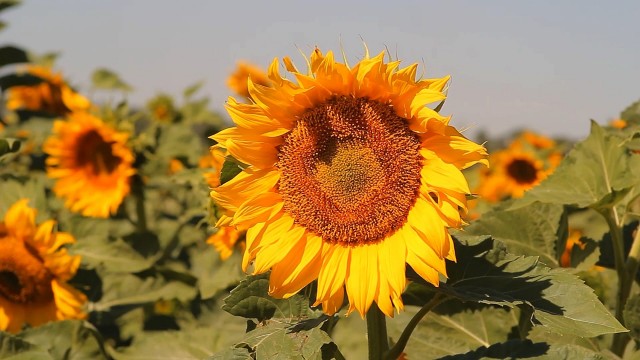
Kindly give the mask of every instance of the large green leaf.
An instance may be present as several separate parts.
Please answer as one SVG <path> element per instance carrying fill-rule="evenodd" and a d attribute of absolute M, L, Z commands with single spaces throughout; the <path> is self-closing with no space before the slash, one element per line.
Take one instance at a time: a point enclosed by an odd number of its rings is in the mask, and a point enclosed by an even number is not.
<path fill-rule="evenodd" d="M 508 251 L 517 255 L 524 255 L 539 256 L 544 263 L 550 266 L 557 266 L 559 258 L 564 247 L 558 240 L 558 233 L 563 213 L 563 206 L 556 204 L 545 204 L 537 203 L 513 210 L 498 210 L 483 214 L 481 218 L 475 221 L 465 228 L 465 233 L 473 235 L 490 235 L 494 238 L 504 243 L 507 247 Z"/>
<path fill-rule="evenodd" d="M 309 307 L 309 300 L 301 294 L 294 295 L 287 299 L 275 299 L 268 295 L 269 282 L 268 273 L 259 275 L 249 276 L 236 287 L 224 301 L 223 309 L 233 315 L 239 316 L 260 321 L 273 318 L 302 319 L 307 318 L 315 313 Z"/>
<path fill-rule="evenodd" d="M 269 321 L 266 325 L 262 325 L 246 334 L 245 336 L 235 347 L 246 347 L 255 353 L 255 360 L 276 360 L 299 359 L 322 360 L 322 347 L 326 344 L 331 343 L 331 339 L 327 333 L 316 327 L 309 330 L 294 331 L 293 326 L 284 322 Z"/>
<path fill-rule="evenodd" d="M 180 331 L 146 332 L 142 334 L 138 334 L 131 345 L 116 353 L 112 353 L 113 358 L 117 360 L 133 360 L 148 359 L 167 360 L 171 359 L 198 360 L 203 359 L 212 355 L 218 350 L 222 348 L 220 345 L 220 338 L 225 336 L 222 326 L 216 330 L 209 327 L 201 327 Z"/>
<path fill-rule="evenodd" d="M 464 305 L 452 300 L 451 305 L 459 311 L 448 315 L 440 314 L 437 310 L 429 313 L 418 325 L 414 331 L 405 350 L 410 358 L 435 358 L 443 356 L 464 353 L 482 346 L 488 347 L 492 344 L 506 341 L 514 326 L 518 326 L 518 311 L 509 311 L 498 308 L 486 308 L 478 310 L 465 310 Z M 393 339 L 397 339 L 409 320 L 414 316 L 418 309 L 414 307 L 408 307 L 405 312 L 399 314 L 393 322 L 388 322 L 389 334 Z M 336 330 L 343 324 L 339 322 Z M 340 336 L 350 336 L 344 334 Z"/>
<path fill-rule="evenodd" d="M 103 276 L 103 288 L 104 296 L 100 301 L 91 305 L 92 310 L 97 311 L 107 311 L 113 307 L 120 306 L 127 306 L 136 305 L 154 302 L 158 300 L 165 300 L 176 299 L 182 301 L 187 301 L 193 299 L 197 293 L 195 288 L 179 281 L 168 281 L 159 276 L 150 276 L 144 277 L 131 274 L 115 274 L 111 273 Z"/>
<path fill-rule="evenodd" d="M 573 205 L 584 208 L 589 207 L 600 208 L 613 205 L 620 201 L 629 189 L 640 182 L 639 178 L 634 175 L 630 163 L 632 154 L 627 151 L 625 143 L 629 140 L 612 134 L 608 134 L 596 123 L 592 121 L 590 135 L 583 141 L 575 145 L 555 171 L 545 180 L 540 184 L 527 192 L 523 198 L 512 203 L 511 207 L 521 207 L 536 201 L 547 203 Z"/>
<path fill-rule="evenodd" d="M 24 63 L 29 61 L 29 58 L 27 52 L 17 47 L 13 46 L 4 46 L 0 48 L 0 67 L 11 64 L 20 63 Z"/>
<path fill-rule="evenodd" d="M 469 360 L 492 359 L 520 359 L 553 360 L 557 359 L 574 360 L 605 360 L 604 356 L 587 349 L 573 345 L 554 346 L 546 343 L 535 343 L 529 340 L 511 340 L 506 342 L 494 344 L 488 347 L 482 347 L 464 354 L 452 355 L 440 358 L 440 360 Z"/>
<path fill-rule="evenodd" d="M 138 272 L 146 269 L 153 265 L 155 259 L 151 258 L 146 258 L 136 251 L 128 244 L 120 239 L 113 241 L 99 235 L 97 236 L 87 237 L 75 243 L 71 248 L 72 253 L 82 257 L 82 264 L 89 268 L 99 268 L 111 272 L 129 273 Z"/>
<path fill-rule="evenodd" d="M 510 307 L 524 306 L 532 310 L 534 324 L 540 324 L 552 331 L 564 334 L 591 337 L 609 333 L 623 332 L 627 331 L 610 313 L 598 299 L 591 288 L 585 285 L 582 280 L 563 269 L 551 269 L 538 262 L 538 257 L 517 256 L 507 252 L 503 244 L 488 237 L 463 236 L 458 233 L 457 238 L 461 246 L 456 247 L 458 262 L 448 264 L 447 268 L 449 279 L 445 284 L 441 284 L 438 290 L 461 300 Z"/>
<path fill-rule="evenodd" d="M 17 336 L 28 342 L 36 345 L 40 348 L 47 350 L 53 359 L 108 359 L 101 337 L 97 330 L 90 324 L 84 321 L 72 320 L 53 322 L 21 332 Z"/>

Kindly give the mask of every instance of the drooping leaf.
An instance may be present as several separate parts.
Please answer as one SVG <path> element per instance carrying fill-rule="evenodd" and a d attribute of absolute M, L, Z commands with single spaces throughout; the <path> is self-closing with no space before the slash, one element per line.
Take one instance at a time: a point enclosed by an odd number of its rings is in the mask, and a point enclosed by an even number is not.
<path fill-rule="evenodd" d="M 104 296 L 99 302 L 92 304 L 93 311 L 107 311 L 113 307 L 119 306 L 136 305 L 154 302 L 160 300 L 167 300 L 176 299 L 180 301 L 187 301 L 193 299 L 197 293 L 195 288 L 179 281 L 168 281 L 158 276 L 141 277 L 131 274 L 107 274 L 103 276 L 104 290 Z"/>
<path fill-rule="evenodd" d="M 558 204 L 545 204 L 537 202 L 521 208 L 510 210 L 498 210 L 483 214 L 481 218 L 473 222 L 465 228 L 465 233 L 472 235 L 489 235 L 505 244 L 509 252 L 519 255 L 539 256 L 544 263 L 550 266 L 558 266 L 558 260 L 564 249 L 559 243 L 557 234 L 560 229 L 560 225 L 563 213 L 563 206 Z"/>
<path fill-rule="evenodd" d="M 110 70 L 105 68 L 99 68 L 94 71 L 92 75 L 92 82 L 94 87 L 99 89 L 112 90 L 118 90 L 126 92 L 131 91 L 132 87 L 122 80 L 117 74 Z"/>
<path fill-rule="evenodd" d="M 223 309 L 233 315 L 261 321 L 273 318 L 302 319 L 307 318 L 314 313 L 309 307 L 309 300 L 300 294 L 294 295 L 287 299 L 275 299 L 268 295 L 269 281 L 267 274 L 249 276 L 236 287 L 224 301 Z"/>
<path fill-rule="evenodd" d="M 22 63 L 28 62 L 29 60 L 27 52 L 17 47 L 13 46 L 4 46 L 0 48 L 0 67 L 11 64 Z"/>
<path fill-rule="evenodd" d="M 596 123 L 592 121 L 590 135 L 584 140 L 575 146 L 551 175 L 541 183 L 527 192 L 523 198 L 511 203 L 511 208 L 521 207 L 536 201 L 547 203 L 573 205 L 582 208 L 586 207 L 603 208 L 613 205 L 620 201 L 632 187 L 640 182 L 638 178 L 634 176 L 630 163 L 631 155 L 623 144 L 628 140 L 612 134 L 608 134 Z"/>
<path fill-rule="evenodd" d="M 40 348 L 47 350 L 53 359 L 108 359 L 103 343 L 102 337 L 94 327 L 87 322 L 76 320 L 67 320 L 65 321 L 52 322 L 44 325 L 26 330 L 18 334 L 19 337 L 30 343 L 35 344 Z"/>
<path fill-rule="evenodd" d="M 611 333 L 627 331 L 610 313 L 598 299 L 591 288 L 585 285 L 580 279 L 563 269 L 551 269 L 538 262 L 538 257 L 517 256 L 507 252 L 503 244 L 489 237 L 475 237 L 456 234 L 461 246 L 456 247 L 458 262 L 448 264 L 447 269 L 449 278 L 446 284 L 441 284 L 438 290 L 462 300 L 509 307 L 524 306 L 529 307 L 533 312 L 533 321 L 555 332 L 590 337 Z"/>

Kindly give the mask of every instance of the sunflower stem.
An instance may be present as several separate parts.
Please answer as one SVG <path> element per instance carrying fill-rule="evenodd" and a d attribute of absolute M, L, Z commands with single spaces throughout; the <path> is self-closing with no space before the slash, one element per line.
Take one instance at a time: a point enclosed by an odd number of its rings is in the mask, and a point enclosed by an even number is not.
<path fill-rule="evenodd" d="M 138 175 L 134 175 L 132 179 L 132 193 L 135 198 L 136 211 L 137 219 L 136 226 L 138 232 L 147 232 L 147 226 L 145 204 L 144 183 L 143 185 L 142 178 Z"/>
<path fill-rule="evenodd" d="M 414 315 L 405 328 L 395 344 L 387 353 L 384 358 L 387 360 L 394 360 L 398 358 L 404 350 L 413 331 L 425 315 L 442 302 L 448 299 L 447 296 L 437 292 L 432 299 L 428 302 Z"/>
<path fill-rule="evenodd" d="M 367 325 L 368 342 L 369 360 L 382 360 L 384 355 L 389 349 L 389 344 L 387 335 L 386 320 L 386 315 L 380 310 L 374 301 L 366 315 Z"/>
<path fill-rule="evenodd" d="M 611 207 L 605 211 L 601 212 L 608 224 L 611 236 L 613 249 L 615 266 L 618 277 L 618 291 L 616 299 L 615 316 L 620 323 L 624 324 L 623 311 L 630 292 L 631 285 L 633 281 L 633 276 L 629 276 L 626 265 L 625 258 L 624 242 L 622 234 L 622 227 L 615 207 Z M 621 356 L 630 336 L 626 333 L 616 333 L 613 337 L 611 351 L 620 356 Z"/>

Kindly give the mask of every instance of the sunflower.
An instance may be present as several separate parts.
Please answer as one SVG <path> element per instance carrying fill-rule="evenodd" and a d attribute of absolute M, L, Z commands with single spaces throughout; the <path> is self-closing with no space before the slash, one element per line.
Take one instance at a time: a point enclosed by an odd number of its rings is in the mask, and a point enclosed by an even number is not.
<path fill-rule="evenodd" d="M 129 135 L 116 131 L 101 120 L 87 113 L 72 113 L 67 121 L 55 121 L 52 135 L 44 143 L 43 149 L 49 156 L 46 161 L 48 176 L 57 180 L 53 190 L 59 196 L 65 199 L 65 205 L 73 211 L 80 212 L 85 216 L 106 217 L 115 212 L 130 190 L 130 178 L 135 172 L 133 167 L 134 155 L 126 144 Z"/>
<path fill-rule="evenodd" d="M 407 263 L 425 280 L 437 286 L 440 274 L 446 275 L 445 259 L 456 260 L 448 228 L 461 226 L 460 211 L 466 211 L 467 182 L 460 170 L 476 163 L 486 163 L 485 148 L 468 140 L 449 124 L 449 119 L 424 105 L 445 100 L 444 89 L 450 77 L 415 80 L 417 64 L 399 69 L 399 61 L 384 62 L 384 52 L 372 58 L 368 55 L 353 67 L 335 61 L 332 51 L 324 55 L 317 48 L 311 54 L 308 73 L 299 72 L 289 58 L 283 58 L 286 69 L 295 77 L 296 83 L 280 76 L 278 58 L 271 64 L 268 74 L 274 87 L 267 87 L 248 81 L 249 92 L 254 104 L 243 104 L 230 97 L 226 108 L 236 125 L 211 137 L 233 157 L 247 165 L 236 177 L 213 190 L 211 194 L 215 201 L 230 212 L 230 217 L 219 222 L 247 229 L 243 268 L 246 272 L 251 262 L 254 274 L 271 270 L 269 292 L 273 297 L 290 297 L 317 278 L 316 303 L 331 315 L 340 309 L 346 292 L 350 304 L 348 313 L 357 310 L 363 317 L 373 302 L 388 316 L 403 308 L 401 296 L 406 284 L 405 268 Z"/>
<path fill-rule="evenodd" d="M 509 197 L 522 197 L 526 191 L 535 186 L 552 173 L 562 159 L 562 154 L 555 150 L 555 141 L 530 132 L 525 132 L 514 140 L 504 149 L 492 153 L 489 159 L 492 168 L 481 171 L 479 184 L 476 191 L 483 199 L 489 202 L 496 202 Z"/>
<path fill-rule="evenodd" d="M 65 82 L 60 74 L 53 73 L 50 68 L 39 66 L 28 66 L 25 71 L 31 75 L 37 76 L 43 80 L 41 83 L 30 86 L 15 86 L 10 88 L 7 95 L 7 100 L 6 107 L 10 110 L 24 110 L 39 111 L 58 116 L 63 116 L 75 111 L 85 111 L 89 109 L 91 105 L 89 101 L 83 96 L 72 90 Z"/>
<path fill-rule="evenodd" d="M 207 238 L 207 243 L 214 246 L 215 250 L 219 253 L 221 260 L 226 260 L 231 256 L 236 246 L 244 249 L 244 242 L 240 241 L 245 235 L 245 231 L 240 231 L 231 226 L 224 226 L 219 228 L 217 232 Z"/>
<path fill-rule="evenodd" d="M 73 243 L 74 239 L 69 233 L 55 232 L 55 221 L 49 220 L 39 225 L 35 224 L 36 210 L 29 207 L 27 199 L 22 199 L 11 206 L 0 223 L 0 330 L 16 333 L 26 324 L 36 326 L 50 321 L 68 319 L 81 319 L 85 317 L 82 309 L 87 297 L 66 283 L 74 276 L 80 263 L 80 256 L 69 256 L 63 245 Z"/>
<path fill-rule="evenodd" d="M 250 93 L 248 87 L 248 80 L 251 79 L 252 83 L 264 86 L 271 86 L 271 81 L 262 69 L 247 62 L 241 61 L 237 63 L 235 71 L 228 77 L 227 82 L 228 87 L 237 94 L 246 98 L 250 98 Z"/>
<path fill-rule="evenodd" d="M 585 244 L 580 240 L 583 235 L 581 230 L 575 229 L 570 229 L 568 237 L 566 243 L 565 248 L 561 256 L 560 263 L 562 267 L 572 267 L 571 258 L 571 254 L 575 245 L 579 246 L 581 249 L 585 249 Z"/>

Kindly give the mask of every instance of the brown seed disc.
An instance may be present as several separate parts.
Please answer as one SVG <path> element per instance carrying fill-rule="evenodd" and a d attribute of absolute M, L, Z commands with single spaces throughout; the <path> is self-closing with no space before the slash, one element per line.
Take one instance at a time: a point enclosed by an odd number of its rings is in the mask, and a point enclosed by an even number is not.
<path fill-rule="evenodd" d="M 405 223 L 407 216 L 419 193 L 422 162 L 419 139 L 415 133 L 409 129 L 407 120 L 398 116 L 390 105 L 367 99 L 341 96 L 334 97 L 304 113 L 298 120 L 280 148 L 277 166 L 281 172 L 279 191 L 283 197 L 285 210 L 294 218 L 296 223 L 321 236 L 324 241 L 349 245 L 376 243 L 397 230 Z"/>
<path fill-rule="evenodd" d="M 536 181 L 538 172 L 535 166 L 531 161 L 524 159 L 515 159 L 506 166 L 508 175 L 515 180 L 518 184 L 530 184 Z"/>
<path fill-rule="evenodd" d="M 102 173 L 108 174 L 114 171 L 121 162 L 121 158 L 113 154 L 113 148 L 112 143 L 106 142 L 102 136 L 95 130 L 91 130 L 84 134 L 78 139 L 76 157 L 76 164 L 81 167 L 87 167 L 94 175 L 98 175 Z"/>
<path fill-rule="evenodd" d="M 52 275 L 44 265 L 40 257 L 35 255 L 38 251 L 30 248 L 20 241 L 13 241 L 9 238 L 0 238 L 0 296 L 12 302 L 21 304 L 46 302 L 53 300 L 53 295 L 51 287 Z"/>

